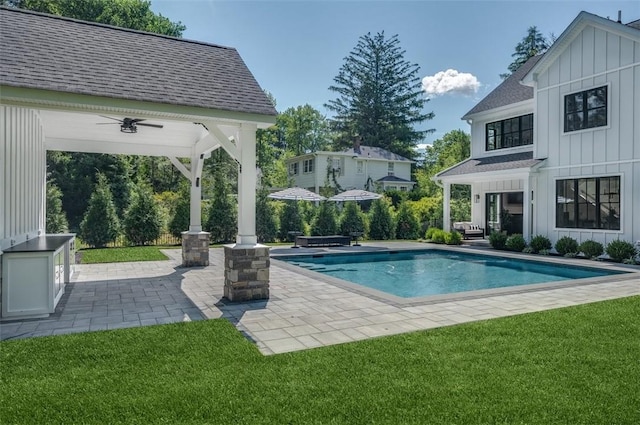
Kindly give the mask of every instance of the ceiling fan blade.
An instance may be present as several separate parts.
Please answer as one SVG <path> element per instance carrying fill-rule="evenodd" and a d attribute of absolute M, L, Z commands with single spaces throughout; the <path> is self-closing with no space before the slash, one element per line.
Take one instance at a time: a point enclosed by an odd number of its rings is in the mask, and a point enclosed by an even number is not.
<path fill-rule="evenodd" d="M 96 123 L 96 125 L 121 125 L 121 123 L 117 123 L 113 122 L 115 123 Z"/>
<path fill-rule="evenodd" d="M 158 128 L 163 128 L 163 125 L 159 124 L 144 123 L 138 122 L 135 124 L 139 126 L 144 126 Z"/>
<path fill-rule="evenodd" d="M 122 120 L 115 118 L 107 116 L 99 115 L 101 117 L 117 121 L 121 123 L 124 121 Z"/>

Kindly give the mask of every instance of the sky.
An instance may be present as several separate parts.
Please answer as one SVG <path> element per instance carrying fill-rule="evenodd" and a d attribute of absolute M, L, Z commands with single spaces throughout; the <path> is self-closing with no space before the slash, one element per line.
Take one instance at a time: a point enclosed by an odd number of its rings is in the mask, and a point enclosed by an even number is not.
<path fill-rule="evenodd" d="M 432 1 L 426 0 L 400 1 L 290 0 L 286 1 L 202 0 L 151 0 L 151 9 L 175 22 L 179 21 L 187 27 L 183 34 L 183 38 L 232 47 L 237 50 L 261 86 L 275 97 L 280 113 L 288 108 L 309 104 L 329 118 L 331 114 L 323 105 L 338 96 L 328 89 L 347 57 L 364 34 L 383 32 L 388 38 L 397 34 L 406 61 L 418 65 L 425 98 L 429 99 L 423 111 L 436 114 L 433 119 L 419 125 L 417 129 L 435 129 L 423 142 L 428 145 L 450 131 L 458 129 L 469 132 L 471 127 L 460 118 L 501 82 L 500 74 L 506 72 L 516 45 L 525 37 L 530 26 L 536 26 L 545 37 L 559 36 L 582 10 L 616 21 L 620 9 L 623 24 L 640 18 L 640 1 L 591 0 L 573 1 L 510 0 L 506 1 Z"/>

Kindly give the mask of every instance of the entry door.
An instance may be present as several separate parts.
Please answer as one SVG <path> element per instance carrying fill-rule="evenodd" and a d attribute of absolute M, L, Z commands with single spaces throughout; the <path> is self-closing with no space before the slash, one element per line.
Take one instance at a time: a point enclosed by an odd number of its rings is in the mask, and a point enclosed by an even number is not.
<path fill-rule="evenodd" d="M 523 232 L 523 192 L 506 192 L 502 193 L 486 193 L 486 223 L 485 227 L 489 234 L 493 231 L 505 231 L 509 235 Z"/>

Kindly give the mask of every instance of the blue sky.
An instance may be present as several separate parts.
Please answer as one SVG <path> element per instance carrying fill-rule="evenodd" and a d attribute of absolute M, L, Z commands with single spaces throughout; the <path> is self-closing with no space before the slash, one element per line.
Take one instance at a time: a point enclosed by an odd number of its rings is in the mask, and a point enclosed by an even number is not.
<path fill-rule="evenodd" d="M 323 104 L 337 96 L 328 90 L 348 54 L 356 45 L 361 35 L 384 31 L 388 37 L 397 34 L 407 60 L 420 66 L 420 78 L 429 77 L 441 85 L 429 85 L 432 89 L 425 111 L 435 113 L 435 117 L 419 128 L 435 128 L 435 132 L 426 138 L 425 143 L 431 143 L 449 131 L 459 129 L 469 132 L 469 125 L 459 118 L 501 82 L 499 74 L 506 72 L 516 45 L 526 34 L 528 27 L 534 25 L 546 36 L 560 34 L 582 10 L 616 20 L 618 10 L 622 10 L 623 24 L 640 18 L 640 1 L 589 0 L 577 1 L 519 1 L 394 1 L 292 0 L 286 1 L 152 0 L 152 10 L 174 21 L 181 21 L 187 28 L 182 37 L 236 48 L 261 86 L 276 97 L 278 111 L 308 103 L 328 116 Z M 433 93 L 437 88 L 448 87 L 449 91 L 441 94 Z"/>

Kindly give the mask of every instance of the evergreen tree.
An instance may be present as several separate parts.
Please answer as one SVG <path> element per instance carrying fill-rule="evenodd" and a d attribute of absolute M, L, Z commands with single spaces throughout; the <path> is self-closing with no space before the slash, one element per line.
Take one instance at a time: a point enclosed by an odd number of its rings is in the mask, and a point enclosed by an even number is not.
<path fill-rule="evenodd" d="M 62 208 L 62 193 L 58 187 L 50 181 L 47 181 L 46 192 L 46 233 L 63 233 L 68 231 L 68 224 L 66 216 Z"/>
<path fill-rule="evenodd" d="M 181 186 L 181 188 L 178 194 L 178 198 L 173 215 L 168 225 L 168 231 L 175 237 L 180 239 L 182 232 L 189 230 L 190 224 L 190 184 L 186 180 Z"/>
<path fill-rule="evenodd" d="M 420 225 L 408 202 L 402 202 L 400 205 L 396 219 L 396 238 L 401 239 L 409 239 L 411 240 L 419 238 L 420 229 Z"/>
<path fill-rule="evenodd" d="M 231 196 L 229 184 L 225 175 L 224 167 L 219 167 L 214 171 L 213 193 L 206 223 L 205 230 L 211 233 L 210 237 L 211 243 L 233 242 L 237 234 L 237 204 L 235 198 Z"/>
<path fill-rule="evenodd" d="M 394 222 L 391 214 L 389 201 L 383 198 L 373 201 L 370 213 L 369 238 L 376 240 L 382 240 L 393 239 L 394 235 Z"/>
<path fill-rule="evenodd" d="M 353 232 L 365 232 L 365 216 L 357 202 L 350 201 L 344 203 L 340 219 L 340 233 L 345 236 L 349 236 Z"/>
<path fill-rule="evenodd" d="M 275 210 L 272 204 L 267 198 L 268 192 L 265 190 L 261 190 L 257 193 L 256 202 L 256 234 L 259 242 L 263 243 L 268 242 L 274 242 L 276 238 L 278 229 L 277 226 Z"/>
<path fill-rule="evenodd" d="M 530 58 L 543 53 L 550 47 L 550 41 L 538 31 L 536 26 L 530 26 L 527 31 L 527 35 L 515 46 L 515 52 L 511 55 L 514 59 L 512 63 L 508 66 L 509 73 L 501 74 L 500 77 L 506 79 Z"/>
<path fill-rule="evenodd" d="M 120 225 L 113 200 L 113 196 L 106 178 L 104 174 L 98 173 L 96 177 L 97 183 L 88 203 L 88 208 L 80 225 L 80 230 L 79 235 L 83 242 L 91 246 L 98 247 L 104 247 L 109 243 L 115 241 L 119 233 Z"/>
<path fill-rule="evenodd" d="M 320 204 L 312 224 L 311 233 L 314 236 L 321 236 L 336 235 L 338 228 L 336 215 L 335 203 L 328 201 L 322 201 Z"/>
<path fill-rule="evenodd" d="M 284 201 L 284 208 L 282 208 L 280 218 L 280 226 L 278 234 L 278 238 L 282 241 L 288 241 L 290 238 L 288 232 L 293 231 L 300 232 L 304 232 L 304 223 L 298 201 Z"/>
<path fill-rule="evenodd" d="M 125 214 L 123 225 L 124 233 L 128 241 L 135 245 L 146 245 L 155 240 L 160 236 L 161 230 L 161 220 L 159 207 L 154 198 L 150 187 L 139 182 L 132 192 L 131 203 Z"/>
<path fill-rule="evenodd" d="M 337 136 L 334 142 L 336 150 L 351 146 L 356 136 L 361 137 L 364 145 L 377 146 L 411 159 L 415 156 L 414 148 L 431 130 L 416 130 L 413 126 L 433 118 L 433 113 L 423 113 L 423 108 L 428 100 L 424 97 L 419 76 L 419 66 L 406 61 L 397 35 L 387 39 L 382 31 L 373 36 L 369 33 L 360 37 L 356 46 L 345 59 L 344 63 L 329 89 L 339 96 L 325 105 L 334 115 L 331 124 Z"/>

